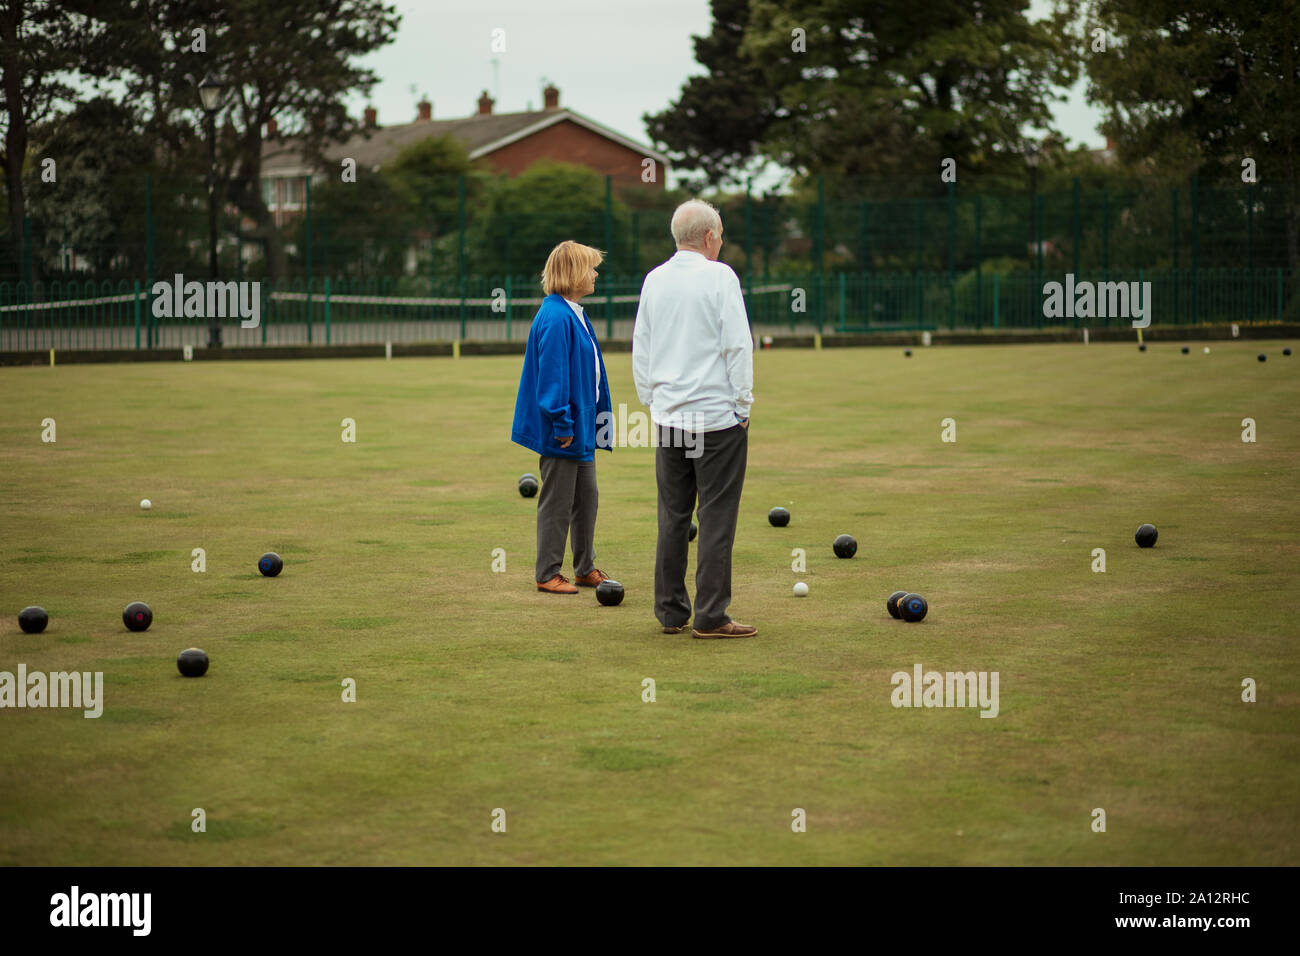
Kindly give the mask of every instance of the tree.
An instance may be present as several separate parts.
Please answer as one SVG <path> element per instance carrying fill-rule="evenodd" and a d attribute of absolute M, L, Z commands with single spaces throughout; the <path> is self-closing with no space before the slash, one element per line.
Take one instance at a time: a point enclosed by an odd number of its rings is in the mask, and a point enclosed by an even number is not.
<path fill-rule="evenodd" d="M 1078 53 L 1065 30 L 1072 9 L 1063 3 L 1046 22 L 1030 23 L 1022 0 L 986 0 L 974 3 L 930 5 L 920 10 L 912 0 L 891 0 L 866 6 L 852 0 L 754 0 L 742 52 L 762 69 L 768 85 L 776 90 L 781 105 L 764 141 L 772 158 L 798 172 L 825 175 L 837 194 L 847 198 L 882 193 L 865 182 L 869 177 L 885 179 L 884 193 L 939 194 L 944 187 L 937 174 L 944 159 L 955 159 L 960 179 L 967 184 L 1009 168 L 1023 168 L 1024 127 L 1061 135 L 1051 126 L 1052 87 L 1068 87 L 1078 75 Z"/>
<path fill-rule="evenodd" d="M 466 180 L 466 206 L 476 202 L 485 187 L 482 174 L 476 173 L 464 144 L 451 135 L 421 139 L 403 149 L 383 171 L 388 177 L 420 229 L 430 231 L 435 238 L 458 228 L 459 180 L 463 175 Z"/>
<path fill-rule="evenodd" d="M 336 177 L 327 179 L 312 189 L 312 227 L 319 249 L 315 262 L 324 265 L 330 275 L 360 279 L 398 276 L 404 271 L 405 257 L 412 244 L 412 228 L 416 219 L 414 210 L 383 170 L 378 173 L 360 173 L 355 183 L 343 183 Z M 300 252 L 305 248 L 304 232 L 306 221 L 304 216 L 293 223 L 290 234 Z"/>
<path fill-rule="evenodd" d="M 356 65 L 355 59 L 390 43 L 400 20 L 393 6 L 378 0 L 280 0 L 272 5 L 251 0 L 195 0 L 179 4 L 147 0 L 76 0 L 103 25 L 104 35 L 90 64 L 101 75 L 119 71 L 128 100 L 148 105 L 150 124 L 160 146 L 178 153 L 195 140 L 202 141 L 203 114 L 196 84 L 211 71 L 229 86 L 219 117 L 218 198 L 231 203 L 256 223 L 251 238 L 264 244 L 272 277 L 284 276 L 287 265 L 281 238 L 263 199 L 260 181 L 264 127 L 274 117 L 285 135 L 301 135 L 301 149 L 319 166 L 325 143 L 344 139 L 359 127 L 346 113 L 342 99 L 354 91 L 369 93 L 377 79 L 373 71 Z"/>
<path fill-rule="evenodd" d="M 647 119 L 652 135 L 686 157 L 678 166 L 705 168 L 713 182 L 735 173 L 749 156 L 763 157 L 805 175 L 824 176 L 832 194 L 847 198 L 940 192 L 939 167 L 944 158 L 955 159 L 963 182 L 1023 168 L 1024 127 L 1052 133 L 1049 105 L 1053 85 L 1067 86 L 1076 79 L 1078 54 L 1064 28 L 1074 8 L 1073 0 L 1064 0 L 1048 22 L 1030 23 L 1021 0 L 992 0 L 918 8 L 914 0 L 887 0 L 867 5 L 856 0 L 716 0 L 712 35 L 697 40 L 697 59 L 711 70 L 707 77 L 691 79 L 670 111 Z"/>
<path fill-rule="evenodd" d="M 718 185 L 736 178 L 737 172 L 758 154 L 761 139 L 775 115 L 776 103 L 759 66 L 741 53 L 741 43 L 750 19 L 748 0 L 712 0 L 713 28 L 709 35 L 694 38 L 695 59 L 708 70 L 706 75 L 689 78 L 678 100 L 663 112 L 642 116 L 652 140 L 677 154 L 675 169 L 701 169 L 708 183 Z"/>
<path fill-rule="evenodd" d="M 1090 101 L 1102 105 L 1108 114 L 1101 129 L 1117 141 L 1120 157 L 1126 164 L 1147 163 L 1164 176 L 1177 180 L 1194 173 L 1203 182 L 1241 185 L 1243 158 L 1255 159 L 1260 183 L 1277 188 L 1263 191 L 1259 199 L 1267 204 L 1271 193 L 1284 218 L 1289 269 L 1300 268 L 1300 37 L 1300 0 L 1276 0 L 1267 4 L 1245 4 L 1214 0 L 1191 6 L 1169 0 L 1092 0 L 1087 11 L 1088 40 L 1093 29 L 1104 30 L 1108 41 L 1106 52 L 1092 52 L 1087 59 Z"/>
<path fill-rule="evenodd" d="M 469 274 L 498 276 L 526 274 L 539 276 L 551 249 L 561 241 L 572 240 L 604 250 L 607 262 L 602 271 L 630 270 L 627 207 L 617 199 L 612 202 L 614 249 L 606 248 L 605 223 L 605 178 L 587 167 L 541 160 L 513 179 L 501 179 L 490 187 L 485 208 L 471 231 Z"/>
<path fill-rule="evenodd" d="M 29 129 L 49 116 L 60 102 L 70 102 L 76 94 L 68 82 L 68 71 L 81 62 L 84 54 L 97 38 L 85 19 L 62 3 L 45 0 L 0 0 L 0 113 L 3 117 L 3 163 L 10 235 L 16 262 L 23 262 L 23 221 L 27 214 L 23 180 L 24 165 L 28 159 Z"/>
<path fill-rule="evenodd" d="M 28 170 L 26 190 L 33 226 L 33 239 L 35 247 L 66 246 L 89 258 L 94 272 L 129 271 L 143 276 L 145 268 L 142 213 L 144 202 L 143 174 L 153 164 L 152 146 L 140 131 L 141 119 L 135 111 L 101 96 L 77 106 L 73 111 L 32 129 L 32 142 L 40 155 L 56 158 L 57 181 L 43 182 L 39 164 Z M 123 170 L 139 171 L 138 175 L 123 176 Z"/>

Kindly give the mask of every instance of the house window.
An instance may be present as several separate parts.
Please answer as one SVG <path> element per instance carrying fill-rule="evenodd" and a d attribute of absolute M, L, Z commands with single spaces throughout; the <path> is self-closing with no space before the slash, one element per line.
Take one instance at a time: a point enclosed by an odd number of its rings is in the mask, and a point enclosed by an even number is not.
<path fill-rule="evenodd" d="M 275 180 L 270 178 L 263 178 L 261 181 L 261 187 L 262 199 L 264 203 L 271 211 L 276 207 Z"/>
<path fill-rule="evenodd" d="M 288 207 L 298 206 L 303 203 L 305 194 L 304 183 L 302 179 L 286 179 L 284 182 L 284 204 Z"/>

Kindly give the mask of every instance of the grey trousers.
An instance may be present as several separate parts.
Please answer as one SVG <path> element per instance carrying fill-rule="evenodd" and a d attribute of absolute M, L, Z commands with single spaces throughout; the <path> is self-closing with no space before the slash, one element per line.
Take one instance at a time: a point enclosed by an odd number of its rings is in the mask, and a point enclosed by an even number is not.
<path fill-rule="evenodd" d="M 571 536 L 575 576 L 581 577 L 591 572 L 595 555 L 593 543 L 598 504 L 598 493 L 594 461 L 586 462 L 554 457 L 539 457 L 541 485 L 538 500 L 536 581 L 542 584 L 560 573 L 563 566 L 566 538 Z"/>
<path fill-rule="evenodd" d="M 731 599 L 731 560 L 746 466 L 748 430 L 739 426 L 694 436 L 703 443 L 693 450 L 703 453 L 691 459 L 680 430 L 657 426 L 656 474 L 658 489 L 658 533 L 655 574 L 655 615 L 664 626 L 683 626 L 691 617 L 693 607 L 685 586 L 690 518 L 698 503 L 697 569 L 693 628 L 707 631 L 730 622 L 726 612 Z"/>

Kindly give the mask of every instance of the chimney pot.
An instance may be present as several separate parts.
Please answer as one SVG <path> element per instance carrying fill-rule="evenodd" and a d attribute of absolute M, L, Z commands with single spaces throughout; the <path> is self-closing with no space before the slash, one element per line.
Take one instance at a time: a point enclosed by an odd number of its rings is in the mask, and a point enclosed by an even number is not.
<path fill-rule="evenodd" d="M 559 109 L 559 90 L 552 84 L 548 84 L 543 91 L 544 99 L 544 109 L 549 111 Z"/>
<path fill-rule="evenodd" d="M 495 101 L 489 96 L 485 89 L 477 102 L 478 110 L 478 115 L 491 115 Z"/>
<path fill-rule="evenodd" d="M 266 128 L 266 132 L 267 138 L 275 137 L 278 133 L 278 127 L 277 122 L 273 117 L 267 121 Z"/>
<path fill-rule="evenodd" d="M 364 111 L 364 125 L 368 128 L 373 128 L 377 126 L 377 110 L 373 107 L 367 107 Z"/>
<path fill-rule="evenodd" d="M 427 99 L 423 99 L 417 104 L 418 112 L 418 121 L 431 121 L 432 117 L 432 105 Z"/>

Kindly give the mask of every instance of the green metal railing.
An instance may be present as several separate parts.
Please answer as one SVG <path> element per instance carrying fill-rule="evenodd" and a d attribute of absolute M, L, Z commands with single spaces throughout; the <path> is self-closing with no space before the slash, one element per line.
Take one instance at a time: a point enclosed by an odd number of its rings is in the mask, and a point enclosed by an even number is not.
<path fill-rule="evenodd" d="M 1173 183 L 1118 177 L 1096 187 L 1058 177 L 1018 192 L 1013 187 L 994 192 L 948 184 L 945 192 L 916 197 L 918 178 L 863 185 L 876 199 L 830 196 L 820 179 L 799 195 L 755 195 L 751 189 L 717 199 L 728 238 L 722 254 L 747 283 L 807 272 L 824 276 L 945 271 L 955 277 L 993 260 L 1081 273 L 1124 269 L 1292 268 L 1294 189 L 1286 185 Z M 468 282 L 484 274 L 538 272 L 555 242 L 571 238 L 606 250 L 605 272 L 640 275 L 673 253 L 668 226 L 676 198 L 659 190 L 615 189 L 610 176 L 583 199 L 580 212 L 500 207 L 490 190 L 469 190 L 464 176 L 446 179 L 437 186 L 443 198 L 456 196 L 456 212 L 432 220 L 406 206 L 382 211 L 383 230 L 370 217 L 347 216 L 331 205 L 326 192 L 307 186 L 302 205 L 278 211 L 284 259 L 271 271 L 263 243 L 241 231 L 243 215 L 228 207 L 221 213 L 220 270 L 224 276 L 254 279 L 270 272 L 300 279 L 423 276 L 433 281 Z M 72 278 L 151 278 L 206 269 L 206 220 L 201 203 L 185 202 L 203 187 L 171 174 L 122 184 L 124 190 L 142 198 L 143 219 L 122 224 L 121 233 L 88 248 L 74 248 L 69 223 L 25 220 L 21 242 L 0 239 L 19 254 L 0 270 L 0 280 L 42 283 L 60 274 Z"/>
<path fill-rule="evenodd" d="M 370 344 L 388 342 L 472 340 L 523 340 L 543 296 L 534 276 L 504 276 L 458 280 L 301 279 L 257 283 L 258 325 L 242 329 L 239 315 L 228 315 L 222 322 L 224 343 L 233 346 Z M 1045 316 L 1045 282 L 1065 283 L 1065 273 L 993 273 L 978 269 L 955 278 L 946 272 L 805 275 L 747 281 L 746 305 L 752 326 L 771 331 L 863 332 L 901 330 L 1131 327 L 1132 315 Z M 126 280 L 115 282 L 49 282 L 34 302 L 25 283 L 0 283 L 0 351 L 59 349 L 148 349 L 206 345 L 209 319 L 203 315 L 168 316 L 152 286 Z M 1076 287 L 1085 282 L 1150 283 L 1149 315 L 1152 326 L 1300 321 L 1300 281 L 1280 268 L 1267 269 L 1137 270 L 1075 275 Z M 642 277 L 602 277 L 597 291 L 584 305 L 602 339 L 630 338 Z"/>

